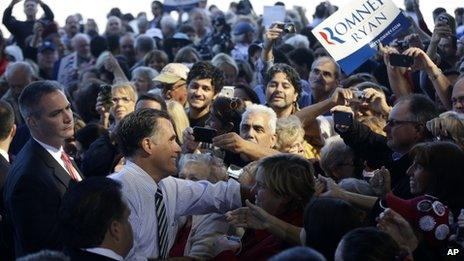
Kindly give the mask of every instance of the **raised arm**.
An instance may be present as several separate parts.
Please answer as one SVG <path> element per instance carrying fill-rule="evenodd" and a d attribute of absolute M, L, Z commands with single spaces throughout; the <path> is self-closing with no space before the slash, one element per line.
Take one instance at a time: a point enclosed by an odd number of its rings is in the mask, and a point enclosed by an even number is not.
<path fill-rule="evenodd" d="M 38 3 L 42 8 L 44 12 L 45 18 L 50 21 L 53 21 L 54 19 L 54 14 L 53 12 L 48 5 L 47 5 L 40 0 L 38 2 Z"/>
<path fill-rule="evenodd" d="M 427 54 L 422 50 L 418 48 L 408 48 L 403 54 L 414 57 L 414 69 L 421 70 L 425 71 L 430 79 L 437 94 L 439 98 L 442 103 L 447 109 L 451 109 L 451 90 L 450 86 L 451 84 L 449 80 Z"/>

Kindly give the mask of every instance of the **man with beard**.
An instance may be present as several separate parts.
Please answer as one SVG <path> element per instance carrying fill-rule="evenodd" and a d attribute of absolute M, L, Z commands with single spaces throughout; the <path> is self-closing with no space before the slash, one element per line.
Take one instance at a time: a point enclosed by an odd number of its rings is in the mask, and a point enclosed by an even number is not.
<path fill-rule="evenodd" d="M 297 111 L 297 101 L 301 91 L 300 80 L 297 72 L 291 67 L 285 64 L 275 64 L 267 72 L 265 80 L 267 105 L 273 109 L 276 113 L 278 118 L 287 117 L 293 114 Z"/>
<path fill-rule="evenodd" d="M 331 58 L 326 56 L 322 56 L 315 60 L 312 65 L 309 77 L 310 86 L 312 93 L 312 100 L 311 104 L 314 104 L 320 102 L 329 98 L 339 84 L 340 80 L 341 71 L 339 65 Z"/>
<path fill-rule="evenodd" d="M 187 76 L 188 94 L 187 98 L 189 105 L 188 116 L 191 127 L 204 127 L 207 120 L 210 114 L 210 108 L 213 101 L 217 96 L 221 90 L 224 84 L 224 75 L 219 69 L 207 62 L 198 62 L 193 65 Z"/>

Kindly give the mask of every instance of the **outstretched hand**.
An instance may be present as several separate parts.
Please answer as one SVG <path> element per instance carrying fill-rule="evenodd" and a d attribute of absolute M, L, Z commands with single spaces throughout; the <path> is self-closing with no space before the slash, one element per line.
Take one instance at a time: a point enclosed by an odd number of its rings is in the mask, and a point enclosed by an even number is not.
<path fill-rule="evenodd" d="M 270 226 L 270 218 L 273 216 L 261 208 L 253 204 L 248 200 L 246 200 L 247 207 L 238 208 L 238 209 L 227 212 L 225 216 L 227 221 L 232 225 L 238 227 L 248 228 L 261 230 L 266 229 Z"/>

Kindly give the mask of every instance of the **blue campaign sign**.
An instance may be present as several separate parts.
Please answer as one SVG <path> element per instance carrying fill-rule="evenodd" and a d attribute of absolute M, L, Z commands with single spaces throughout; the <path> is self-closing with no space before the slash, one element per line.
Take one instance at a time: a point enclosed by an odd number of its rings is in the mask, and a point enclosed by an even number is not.
<path fill-rule="evenodd" d="M 351 2 L 344 8 L 340 9 L 311 31 L 328 52 L 339 64 L 345 73 L 349 74 L 371 57 L 376 54 L 379 43 L 386 44 L 390 43 L 398 34 L 409 28 L 410 22 L 395 5 L 391 0 L 356 0 Z"/>
<path fill-rule="evenodd" d="M 163 4 L 164 4 L 164 11 L 167 12 L 174 11 L 180 9 L 184 11 L 188 11 L 198 6 L 199 0 L 165 0 Z"/>

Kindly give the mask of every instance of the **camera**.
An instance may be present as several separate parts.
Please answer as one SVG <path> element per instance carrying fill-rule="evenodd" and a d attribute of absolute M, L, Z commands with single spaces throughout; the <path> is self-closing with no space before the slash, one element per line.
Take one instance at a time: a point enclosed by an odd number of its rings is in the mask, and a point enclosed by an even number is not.
<path fill-rule="evenodd" d="M 295 25 L 292 23 L 277 23 L 276 26 L 277 28 L 282 29 L 285 33 L 289 34 L 288 33 L 292 34 L 296 32 Z"/>
<path fill-rule="evenodd" d="M 449 18 L 445 16 L 441 15 L 443 16 L 439 16 L 438 20 L 442 22 L 447 23 L 449 22 Z"/>

